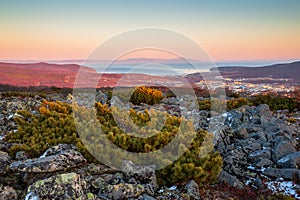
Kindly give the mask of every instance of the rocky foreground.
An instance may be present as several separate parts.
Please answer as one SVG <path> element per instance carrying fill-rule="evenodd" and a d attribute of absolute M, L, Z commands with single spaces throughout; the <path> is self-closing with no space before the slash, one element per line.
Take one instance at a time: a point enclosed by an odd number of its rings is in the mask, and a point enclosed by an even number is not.
<path fill-rule="evenodd" d="M 24 199 L 28 200 L 51 199 L 182 199 L 254 199 L 271 194 L 271 192 L 284 193 L 300 200 L 300 143 L 299 112 L 290 113 L 283 111 L 271 112 L 267 105 L 262 105 L 255 107 L 243 106 L 233 111 L 222 113 L 214 113 L 207 111 L 197 111 L 192 103 L 180 109 L 180 98 L 171 98 L 164 101 L 157 109 L 166 109 L 170 114 L 179 115 L 183 108 L 188 113 L 198 116 L 199 123 L 195 124 L 198 128 L 207 129 L 215 133 L 215 150 L 219 151 L 223 159 L 223 170 L 220 174 L 218 184 L 201 188 L 192 180 L 186 183 L 181 183 L 168 187 L 159 187 L 156 183 L 155 166 L 137 166 L 130 161 L 123 161 L 122 170 L 118 171 L 101 164 L 89 163 L 77 150 L 75 146 L 67 144 L 61 144 L 50 148 L 37 158 L 29 159 L 24 152 L 18 152 L 13 160 L 7 153 L 12 144 L 1 141 L 0 146 L 0 199 Z M 0 99 L 0 135 L 3 139 L 7 132 L 16 131 L 17 126 L 14 120 L 17 110 L 24 109 L 34 112 L 41 102 L 41 98 L 37 97 L 31 98 L 8 97 Z M 146 106 L 134 107 L 141 110 Z M 115 97 L 111 103 L 117 102 Z M 291 117 L 296 120 L 291 122 Z"/>

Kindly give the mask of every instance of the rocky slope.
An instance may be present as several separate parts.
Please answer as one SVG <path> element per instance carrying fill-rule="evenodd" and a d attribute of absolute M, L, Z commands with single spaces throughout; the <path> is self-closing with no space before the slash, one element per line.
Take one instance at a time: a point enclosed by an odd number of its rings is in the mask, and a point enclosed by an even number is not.
<path fill-rule="evenodd" d="M 182 98 L 164 99 L 160 105 L 154 108 L 158 110 L 166 110 L 172 115 L 191 114 L 196 115 L 198 120 L 195 124 L 198 128 L 208 129 L 211 122 L 215 136 L 215 150 L 220 151 L 223 158 L 223 170 L 219 177 L 219 184 L 201 188 L 192 180 L 186 183 L 180 183 L 171 187 L 160 187 L 156 184 L 155 171 L 155 166 L 137 166 L 129 161 L 123 161 L 122 170 L 120 171 L 110 168 L 101 164 L 87 163 L 86 159 L 81 155 L 73 145 L 61 144 L 50 148 L 37 158 L 29 159 L 24 152 L 17 152 L 16 159 L 12 159 L 7 152 L 11 144 L 0 141 L 0 199 L 24 199 L 28 200 L 47 199 L 179 199 L 258 199 L 260 195 L 270 194 L 268 188 L 276 192 L 284 192 L 299 200 L 300 182 L 300 149 L 299 140 L 300 136 L 299 121 L 289 123 L 290 114 L 285 111 L 279 111 L 273 114 L 267 105 L 261 105 L 257 107 L 244 106 L 238 109 L 224 113 L 214 113 L 207 111 L 197 111 L 194 102 L 189 102 L 184 108 L 179 106 Z M 28 98 L 9 97 L 0 99 L 0 132 L 3 137 L 7 132 L 16 130 L 16 126 L 13 117 L 18 109 L 26 109 L 34 112 L 41 101 L 40 97 Z M 138 110 L 143 110 L 147 105 L 133 107 Z M 300 112 L 294 112 L 295 118 L 299 118 Z M 117 98 L 113 97 L 111 103 L 117 102 Z M 183 97 L 186 103 L 188 97 Z"/>

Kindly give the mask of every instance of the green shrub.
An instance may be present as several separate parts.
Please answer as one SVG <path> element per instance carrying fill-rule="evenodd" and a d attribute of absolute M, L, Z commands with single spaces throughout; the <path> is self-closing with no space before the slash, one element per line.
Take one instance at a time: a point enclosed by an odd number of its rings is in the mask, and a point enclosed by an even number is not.
<path fill-rule="evenodd" d="M 290 112 L 294 110 L 295 109 L 299 108 L 300 103 L 294 98 L 283 97 L 279 96 L 271 95 L 258 95 L 251 99 L 251 102 L 256 106 L 262 104 L 268 104 L 271 110 L 281 110 L 288 109 Z"/>
<path fill-rule="evenodd" d="M 150 105 L 153 105 L 158 103 L 162 100 L 163 96 L 161 91 L 154 89 L 148 88 L 150 87 L 140 86 L 142 87 L 137 87 L 134 91 L 130 98 L 130 102 L 137 105 L 143 103 Z"/>
<path fill-rule="evenodd" d="M 181 129 L 180 141 L 193 132 L 193 128 L 192 123 L 184 119 L 169 115 L 165 113 L 159 113 L 152 111 L 137 112 L 131 109 L 129 113 L 120 110 L 114 107 L 110 108 L 106 105 L 99 103 L 95 104 L 97 118 L 101 125 L 102 132 L 102 136 L 97 135 L 96 126 L 90 121 L 83 121 L 89 119 L 84 116 L 91 115 L 92 111 L 88 108 L 75 106 L 75 112 L 79 111 L 83 113 L 82 118 L 76 116 L 74 121 L 72 106 L 61 102 L 50 102 L 44 101 L 40 107 L 38 115 L 34 115 L 27 111 L 19 111 L 18 113 L 23 116 L 15 118 L 18 125 L 18 131 L 9 133 L 5 138 L 6 142 L 19 143 L 9 149 L 10 156 L 14 157 L 16 152 L 21 150 L 25 151 L 32 157 L 38 157 L 50 147 L 62 143 L 75 144 L 81 153 L 91 162 L 96 162 L 95 158 L 91 155 L 83 145 L 82 141 L 92 141 L 88 148 L 92 152 L 101 146 L 104 141 L 100 138 L 104 136 L 117 146 L 127 151 L 145 153 L 154 151 L 160 149 L 170 143 L 176 135 Z M 196 180 L 199 185 L 208 184 L 216 181 L 222 165 L 222 161 L 221 156 L 217 153 L 211 152 L 203 157 L 199 156 L 202 150 L 201 147 L 205 137 L 211 138 L 213 136 L 203 131 L 198 131 L 195 138 L 191 143 L 186 152 L 177 160 L 163 169 L 157 170 L 157 175 L 158 183 L 162 185 L 172 184 L 179 181 L 186 181 L 190 179 Z M 114 118 L 116 114 L 122 124 L 127 127 L 131 134 L 129 134 L 119 127 Z M 133 135 L 151 134 L 156 133 L 152 136 L 148 137 L 137 137 Z M 157 127 L 156 125 L 160 123 L 158 117 L 163 117 L 164 123 Z M 174 155 L 171 152 L 165 156 L 166 160 Z M 75 128 L 75 121 L 84 122 Z M 135 162 L 136 157 L 128 157 L 128 160 Z M 79 138 L 76 128 L 79 128 L 82 132 Z M 118 157 L 114 158 L 109 157 L 108 159 L 113 159 L 120 160 Z M 129 125 L 133 122 L 137 127 Z M 150 129 L 143 128 L 150 125 Z M 204 146 L 211 145 L 206 143 Z M 175 149 L 180 147 L 174 146 Z"/>

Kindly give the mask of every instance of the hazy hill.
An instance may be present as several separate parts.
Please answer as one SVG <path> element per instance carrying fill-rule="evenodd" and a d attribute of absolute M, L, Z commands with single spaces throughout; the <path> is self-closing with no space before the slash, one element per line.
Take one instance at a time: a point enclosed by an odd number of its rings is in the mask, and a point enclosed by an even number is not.
<path fill-rule="evenodd" d="M 222 67 L 212 68 L 211 71 L 216 71 L 214 70 L 218 69 L 223 77 L 236 79 L 237 78 L 255 78 L 264 77 L 279 78 L 283 78 L 292 79 L 295 81 L 299 82 L 300 80 L 300 61 L 297 61 L 297 62 L 278 64 L 271 65 L 267 66 L 257 67 Z"/>
<path fill-rule="evenodd" d="M 17 86 L 53 86 L 60 87 L 73 88 L 77 75 L 79 68 L 83 73 L 80 80 L 76 82 L 76 87 L 94 87 L 98 81 L 98 87 L 113 87 L 117 85 L 120 80 L 121 84 L 125 86 L 131 86 L 156 83 L 159 82 L 166 82 L 170 83 L 177 80 L 176 78 L 172 77 L 157 76 L 153 76 L 142 74 L 101 74 L 97 73 L 94 69 L 87 67 L 82 66 L 75 64 L 51 64 L 43 62 L 37 63 L 20 64 L 16 63 L 6 63 L 0 62 L 0 84 L 5 84 Z"/>

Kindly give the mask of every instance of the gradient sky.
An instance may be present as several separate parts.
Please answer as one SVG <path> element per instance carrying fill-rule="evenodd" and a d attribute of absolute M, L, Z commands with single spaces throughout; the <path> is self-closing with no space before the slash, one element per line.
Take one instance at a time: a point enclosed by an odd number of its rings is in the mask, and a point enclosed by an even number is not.
<path fill-rule="evenodd" d="M 12 0 L 6 1 L 0 0 L 0 60 L 17 59 L 31 60 L 36 59 L 40 60 L 59 59 L 85 59 L 91 51 L 104 41 L 115 35 L 129 30 L 146 27 L 154 27 L 170 29 L 181 33 L 189 37 L 205 48 L 214 61 L 237 60 L 295 60 L 300 58 L 300 0 L 285 0 L 227 1 L 215 0 L 207 1 L 195 0 L 191 1 L 163 0 L 152 0 L 88 1 L 80 0 L 76 1 L 66 0 L 37 1 L 29 0 Z M 144 57 L 151 57 L 151 55 L 140 55 Z"/>

